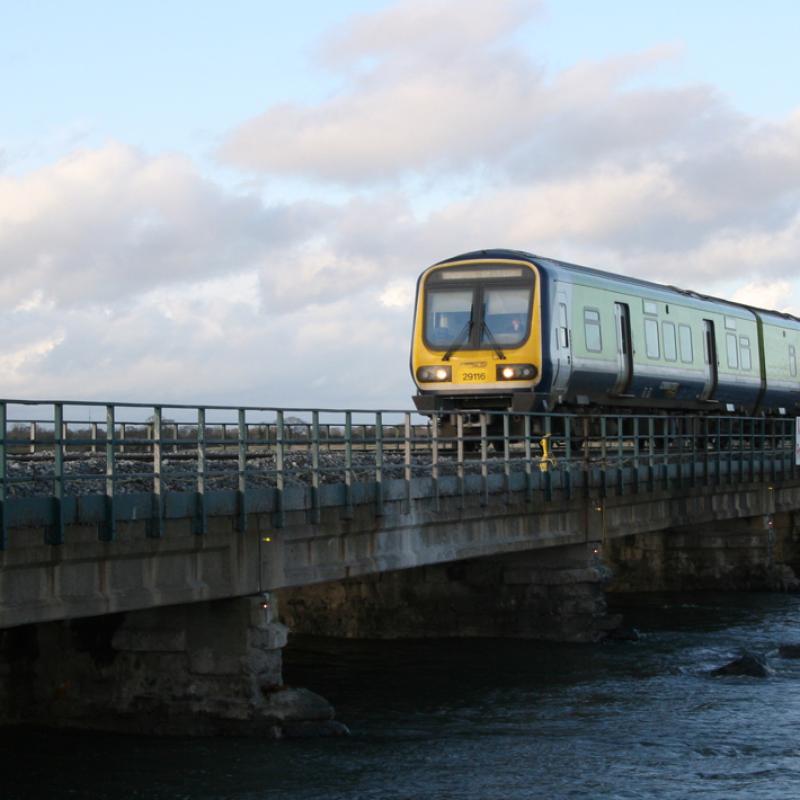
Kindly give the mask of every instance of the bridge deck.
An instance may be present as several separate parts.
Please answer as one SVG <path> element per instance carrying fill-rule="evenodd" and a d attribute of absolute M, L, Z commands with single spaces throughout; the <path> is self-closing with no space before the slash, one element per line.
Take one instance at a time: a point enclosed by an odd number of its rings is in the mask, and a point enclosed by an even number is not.
<path fill-rule="evenodd" d="M 167 423 L 159 406 L 149 423 L 140 408 L 139 439 L 121 432 L 118 407 L 108 407 L 105 427 L 85 437 L 85 417 L 68 418 L 63 407 L 51 404 L 51 417 L 20 417 L 18 404 L 1 403 L 0 490 L 4 550 L 0 555 L 0 627 L 28 622 L 248 594 L 286 586 L 480 556 L 603 539 L 647 530 L 800 508 L 800 471 L 795 462 L 795 419 L 695 418 L 480 414 L 459 416 L 452 427 L 412 417 L 411 412 L 310 412 L 307 420 L 277 409 L 216 409 L 236 418 L 234 439 L 205 408 L 183 409 L 185 420 Z"/>

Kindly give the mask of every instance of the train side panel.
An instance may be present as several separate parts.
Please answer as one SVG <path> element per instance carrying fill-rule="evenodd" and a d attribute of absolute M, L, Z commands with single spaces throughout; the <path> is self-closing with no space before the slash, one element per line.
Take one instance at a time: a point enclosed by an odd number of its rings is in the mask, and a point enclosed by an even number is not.
<path fill-rule="evenodd" d="M 752 411 L 758 400 L 762 384 L 755 315 L 744 309 L 685 298 L 677 292 L 645 291 L 621 278 L 587 282 L 584 275 L 576 275 L 571 287 L 571 314 L 572 374 L 564 398 L 568 403 L 615 405 L 651 405 L 664 408 L 696 408 L 710 411 L 719 406 Z M 705 328 L 713 334 L 710 351 Z"/>
<path fill-rule="evenodd" d="M 787 319 L 779 315 L 759 311 L 762 321 L 764 358 L 766 370 L 766 385 L 762 406 L 765 410 L 776 411 L 782 407 L 789 414 L 800 414 L 800 324 L 793 320 Z"/>

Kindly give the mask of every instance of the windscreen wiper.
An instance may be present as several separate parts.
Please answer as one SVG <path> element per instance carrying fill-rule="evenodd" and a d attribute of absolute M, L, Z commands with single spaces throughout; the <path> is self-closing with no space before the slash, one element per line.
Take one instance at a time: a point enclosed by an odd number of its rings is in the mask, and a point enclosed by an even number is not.
<path fill-rule="evenodd" d="M 473 319 L 471 314 L 470 318 L 453 341 L 443 356 L 442 360 L 449 361 L 453 353 L 465 340 L 469 339 L 473 324 Z"/>
<path fill-rule="evenodd" d="M 499 359 L 504 360 L 507 358 L 501 349 L 484 319 L 482 326 L 482 333 L 485 331 L 486 337 Z"/>

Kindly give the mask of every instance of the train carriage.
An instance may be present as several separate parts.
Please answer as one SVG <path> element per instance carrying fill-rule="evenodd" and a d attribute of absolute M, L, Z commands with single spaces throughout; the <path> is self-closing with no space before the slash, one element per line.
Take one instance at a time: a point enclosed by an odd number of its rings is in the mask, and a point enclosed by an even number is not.
<path fill-rule="evenodd" d="M 485 250 L 454 257 L 426 269 L 418 281 L 410 370 L 419 389 L 414 401 L 421 411 L 496 408 L 518 411 L 586 408 L 745 413 L 796 413 L 800 407 L 800 380 L 797 363 L 800 346 L 800 320 L 787 314 L 754 308 L 688 291 L 511 250 Z"/>

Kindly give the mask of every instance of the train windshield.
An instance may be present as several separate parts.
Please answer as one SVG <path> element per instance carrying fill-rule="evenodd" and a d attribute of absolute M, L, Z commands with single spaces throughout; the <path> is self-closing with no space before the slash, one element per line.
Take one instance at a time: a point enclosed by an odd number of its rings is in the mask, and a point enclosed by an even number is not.
<path fill-rule="evenodd" d="M 473 316 L 473 292 L 470 288 L 465 290 L 431 291 L 428 295 L 427 304 L 426 325 L 427 339 L 431 344 L 445 347 L 449 347 L 456 339 L 461 331 L 464 330 L 464 340 L 468 339 L 470 331 L 466 330 Z"/>
<path fill-rule="evenodd" d="M 529 288 L 487 288 L 483 294 L 483 325 L 481 331 L 481 344 L 490 346 L 493 341 L 507 346 L 521 344 L 527 332 L 527 317 L 529 312 L 531 292 Z"/>
<path fill-rule="evenodd" d="M 533 292 L 533 271 L 519 267 L 511 268 L 498 265 L 487 265 L 479 268 L 449 267 L 433 272 L 426 283 L 425 301 L 424 339 L 431 347 L 449 350 L 498 348 L 520 346 L 527 338 L 530 331 L 531 304 Z"/>

